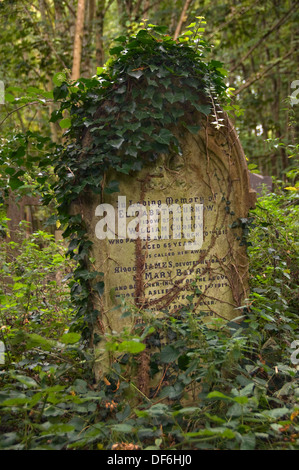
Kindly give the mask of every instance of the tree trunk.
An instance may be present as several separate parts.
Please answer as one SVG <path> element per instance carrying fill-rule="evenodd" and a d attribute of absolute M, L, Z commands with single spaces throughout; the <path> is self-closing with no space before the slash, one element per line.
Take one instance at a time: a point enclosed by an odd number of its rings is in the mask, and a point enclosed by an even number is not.
<path fill-rule="evenodd" d="M 95 37 L 96 43 L 96 66 L 102 66 L 104 62 L 104 55 L 103 34 L 104 27 L 105 5 L 105 0 L 100 0 L 98 3 L 96 14 L 96 39 Z"/>
<path fill-rule="evenodd" d="M 75 33 L 73 53 L 72 79 L 73 80 L 77 80 L 80 76 L 80 70 L 82 50 L 82 40 L 84 27 L 85 5 L 85 0 L 78 0 L 77 13 L 76 20 Z"/>

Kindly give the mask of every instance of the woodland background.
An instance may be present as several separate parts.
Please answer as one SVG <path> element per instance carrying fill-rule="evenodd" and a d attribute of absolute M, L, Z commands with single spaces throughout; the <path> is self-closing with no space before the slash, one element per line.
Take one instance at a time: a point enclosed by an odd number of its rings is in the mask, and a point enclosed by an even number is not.
<path fill-rule="evenodd" d="M 180 0 L 0 0 L 0 81 L 4 82 L 5 100 L 0 110 L 0 340 L 5 347 L 5 362 L 0 369 L 0 449 L 164 450 L 280 449 L 290 450 L 299 449 L 298 364 L 298 207 L 298 119 L 299 105 L 290 99 L 298 94 L 291 84 L 298 80 L 299 1 L 293 0 L 238 1 Z M 109 58 L 109 51 L 115 38 L 127 32 L 137 32 L 141 22 L 168 26 L 168 34 L 177 39 L 198 16 L 202 22 L 200 33 L 212 46 L 205 60 L 214 60 L 225 75 L 232 99 L 228 110 L 238 132 L 251 170 L 274 178 L 273 191 L 259 198 L 256 208 L 244 222 L 248 244 L 251 294 L 244 312 L 245 319 L 242 324 L 217 324 L 217 329 L 208 328 L 186 311 L 182 318 L 149 319 L 145 331 L 125 332 L 123 336 L 108 338 L 108 347 L 115 360 L 110 372 L 101 383 L 94 383 L 92 351 L 74 324 L 74 306 L 71 300 L 73 261 L 68 258 L 65 243 L 51 235 L 58 228 L 55 204 L 39 205 L 42 190 L 53 177 L 51 149 L 64 143 L 63 135 L 68 119 L 61 119 L 54 99 L 63 77 L 72 80 L 94 76 Z M 149 373 L 154 374 L 160 369 L 162 379 L 149 398 L 138 389 L 138 377 L 134 376 L 139 363 L 133 347 L 142 343 L 147 335 L 157 351 L 151 361 Z M 13 218 L 21 204 L 25 221 L 9 232 L 9 215 Z M 186 402 L 185 396 L 200 384 L 201 388 L 197 402 Z M 48 228 L 43 224 L 49 216 L 52 221 Z M 169 339 L 168 345 L 160 341 L 161 337 Z M 119 354 L 125 344 L 126 354 Z"/>
<path fill-rule="evenodd" d="M 65 1 L 61 0 L 17 1 L 2 0 L 0 4 L 1 24 L 0 77 L 7 87 L 35 87 L 51 91 L 53 87 L 52 79 L 55 73 L 65 71 L 70 78 L 95 76 L 98 67 L 102 66 L 109 57 L 108 51 L 114 38 L 129 28 L 134 31 L 145 17 L 150 23 L 169 26 L 168 34 L 177 37 L 196 16 L 203 16 L 206 21 L 204 36 L 212 45 L 211 58 L 223 62 L 223 68 L 227 70 L 227 80 L 235 96 L 236 116 L 236 125 L 249 162 L 256 165 L 261 173 L 281 177 L 290 164 L 286 147 L 277 143 L 293 144 L 298 127 L 294 122 L 299 106 L 290 106 L 291 84 L 298 79 L 298 2 L 294 0 L 238 1 L 160 0 L 93 0 Z M 49 131 L 48 120 L 51 104 L 44 111 L 33 104 L 15 111 L 2 125 L 2 136 L 10 129 L 43 130 L 46 135 Z M 58 125 L 51 124 L 51 135 L 56 141 L 62 135 Z M 2 105 L 1 114 L 7 109 Z"/>

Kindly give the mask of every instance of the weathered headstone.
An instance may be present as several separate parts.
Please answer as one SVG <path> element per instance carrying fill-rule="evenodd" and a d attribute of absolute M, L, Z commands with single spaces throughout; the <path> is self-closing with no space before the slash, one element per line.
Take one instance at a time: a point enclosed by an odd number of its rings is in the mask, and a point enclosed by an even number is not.
<path fill-rule="evenodd" d="M 12 241 L 16 241 L 20 239 L 18 232 L 20 228 L 20 224 L 22 221 L 26 221 L 30 224 L 27 229 L 28 233 L 32 232 L 34 229 L 34 222 L 37 226 L 37 220 L 33 218 L 34 210 L 41 204 L 38 197 L 23 196 L 18 202 L 11 190 L 7 199 L 7 216 L 9 220 L 8 225 L 10 235 L 9 239 Z"/>
<path fill-rule="evenodd" d="M 273 188 L 273 181 L 271 177 L 272 176 L 265 176 L 258 174 L 253 173 L 249 173 L 250 184 L 253 190 L 256 191 L 257 195 L 261 195 L 263 194 L 265 190 L 269 192 L 271 192 Z"/>
<path fill-rule="evenodd" d="M 118 180 L 119 192 L 102 196 L 88 193 L 80 203 L 80 211 L 84 217 L 89 238 L 93 241 L 92 255 L 94 259 L 93 269 L 104 273 L 104 292 L 96 306 L 102 315 L 98 325 L 99 335 L 121 330 L 128 320 L 120 318 L 120 311 L 116 307 L 123 297 L 128 304 L 155 314 L 162 312 L 172 314 L 192 301 L 192 311 L 204 318 L 212 316 L 230 319 L 239 315 L 238 307 L 242 306 L 248 292 L 248 263 L 245 246 L 242 242 L 242 220 L 245 224 L 249 208 L 254 205 L 255 194 L 250 188 L 246 160 L 236 133 L 229 120 L 225 120 L 224 126 L 218 129 L 203 115 L 198 116 L 200 129 L 195 135 L 183 128 L 175 129 L 183 154 L 161 155 L 157 161 L 144 167 L 140 172 L 130 176 L 111 173 L 107 175 L 107 181 Z"/>

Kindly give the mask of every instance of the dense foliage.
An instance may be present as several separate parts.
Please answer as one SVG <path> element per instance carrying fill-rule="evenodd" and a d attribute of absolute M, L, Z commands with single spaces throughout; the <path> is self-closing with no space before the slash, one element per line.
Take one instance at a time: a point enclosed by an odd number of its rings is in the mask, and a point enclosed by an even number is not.
<path fill-rule="evenodd" d="M 69 293 L 64 283 L 57 285 L 52 273 L 58 270 L 67 274 L 69 269 L 62 260 L 60 250 L 47 234 L 37 233 L 19 246 L 19 255 L 3 265 L 4 272 L 13 274 L 10 281 L 1 285 L 1 336 L 7 348 L 7 360 L 0 373 L 1 438 L 0 445 L 2 449 L 229 449 L 298 449 L 299 432 L 298 381 L 297 365 L 298 361 L 298 318 L 296 308 L 296 290 L 298 275 L 298 226 L 294 220 L 298 215 L 298 199 L 294 193 L 279 191 L 259 199 L 257 208 L 250 215 L 252 226 L 250 233 L 251 284 L 250 309 L 240 311 L 240 320 L 226 324 L 217 321 L 217 328 L 208 328 L 186 310 L 180 316 L 161 319 L 145 318 L 148 326 L 146 330 L 125 331 L 121 336 L 111 336 L 107 344 L 115 359 L 112 370 L 99 384 L 95 384 L 91 373 L 93 357 L 88 348 L 82 348 L 79 335 L 68 331 L 69 316 L 68 309 Z M 156 352 L 151 361 L 149 372 L 153 374 L 160 370 L 160 379 L 153 389 L 149 399 L 138 390 L 138 377 L 134 376 L 139 357 L 131 345 L 144 342 L 146 336 L 146 342 L 155 346 Z M 53 288 L 59 289 L 62 296 L 53 296 Z M 44 247 L 42 251 L 36 249 L 41 241 Z M 171 339 L 171 344 L 165 345 L 165 338 Z M 123 304 L 123 315 L 129 314 Z"/>
<path fill-rule="evenodd" d="M 97 69 L 108 60 L 112 39 L 130 30 L 136 33 L 143 18 L 147 18 L 149 23 L 167 25 L 169 34 L 174 37 L 178 30 L 179 35 L 198 16 L 205 17 L 207 23 L 201 25 L 201 33 L 213 46 L 208 58 L 224 63 L 228 72 L 227 81 L 235 97 L 234 103 L 237 107 L 236 123 L 247 158 L 264 174 L 274 174 L 281 177 L 290 163 L 285 147 L 268 147 L 267 140 L 294 144 L 298 130 L 298 107 L 290 104 L 290 95 L 298 98 L 296 82 L 298 78 L 298 2 L 290 0 L 268 0 L 261 2 L 254 0 L 235 1 L 169 0 L 86 0 L 82 38 L 81 76 L 87 78 L 96 74 Z M 24 0 L 20 1 L 2 0 L 0 4 L 1 43 L 0 52 L 0 80 L 4 81 L 7 96 L 5 104 L 0 107 L 0 114 L 13 111 L 2 126 L 1 137 L 11 136 L 11 129 L 16 128 L 19 132 L 43 130 L 43 135 L 51 135 L 57 141 L 62 136 L 58 125 L 48 126 L 48 118 L 53 109 L 52 104 L 44 102 L 40 107 L 35 104 L 21 108 L 24 95 L 29 98 L 34 88 L 51 93 L 53 74 L 64 71 L 69 79 L 73 60 L 73 47 L 78 0 Z M 37 98 L 31 95 L 31 102 L 35 102 Z"/>
<path fill-rule="evenodd" d="M 296 58 L 294 25 L 299 8 L 292 2 L 207 2 L 173 2 L 89 1 L 85 29 L 81 79 L 72 81 L 69 72 L 72 62 L 72 45 L 77 3 L 60 1 L 16 2 L 0 1 L 2 31 L 0 68 L 6 81 L 6 102 L 3 109 L 0 161 L 0 184 L 4 201 L 11 189 L 19 199 L 25 194 L 43 194 L 50 223 L 62 224 L 70 247 L 55 240 L 49 233 L 41 231 L 29 235 L 22 231 L 10 242 L 4 206 L 0 216 L 1 253 L 0 258 L 0 339 L 5 345 L 5 364 L 0 365 L 0 449 L 216 449 L 299 449 L 298 364 L 298 171 L 296 167 L 298 152 L 294 135 L 297 108 L 289 105 L 290 83 Z M 138 169 L 152 155 L 148 150 L 154 148 L 156 154 L 169 150 L 180 151 L 170 126 L 183 118 L 186 107 L 205 114 L 214 111 L 215 125 L 221 125 L 221 118 L 213 106 L 216 93 L 224 98 L 228 86 L 235 89 L 236 100 L 226 106 L 238 118 L 237 125 L 248 159 L 261 169 L 279 174 L 285 182 L 277 181 L 274 192 L 259 199 L 257 206 L 245 222 L 251 274 L 251 293 L 238 318 L 228 323 L 213 319 L 213 326 L 201 323 L 187 307 L 176 317 L 154 318 L 144 314 L 144 324 L 118 335 L 107 336 L 107 348 L 114 359 L 110 373 L 98 384 L 92 375 L 94 356 L 87 340 L 97 313 L 89 308 L 90 283 L 100 274 L 87 272 L 85 263 L 89 248 L 80 216 L 68 218 L 67 205 L 85 189 L 103 191 L 102 178 L 104 170 L 111 166 L 125 174 Z M 162 27 L 138 25 L 146 12 L 154 22 L 171 18 L 170 31 L 176 29 L 182 7 L 189 4 L 190 20 L 203 13 L 208 20 L 184 29 L 184 35 L 173 40 Z M 158 378 L 147 397 L 139 389 L 138 364 L 146 345 L 155 349 L 146 373 Z M 81 145 L 82 129 L 93 134 L 95 144 L 88 149 L 88 161 L 75 158 Z M 112 47 L 112 60 L 102 67 L 116 31 L 123 33 Z M 229 82 L 225 87 L 222 61 L 230 65 Z M 202 37 L 204 27 L 216 46 L 212 49 Z M 122 316 L 136 314 L 123 303 Z M 184 127 L 193 133 L 192 122 L 183 121 Z M 17 53 L 12 57 L 10 50 L 13 37 Z M 117 182 L 106 188 L 106 192 L 117 191 Z M 100 295 L 103 289 L 102 280 L 95 285 Z M 198 102 L 198 88 L 203 93 L 202 102 Z M 126 159 L 121 160 L 118 153 L 121 149 Z M 74 299 L 78 315 L 74 319 Z M 161 88 L 166 99 L 161 102 Z M 96 122 L 93 115 L 100 109 Z M 148 91 L 144 97 L 143 83 Z"/>

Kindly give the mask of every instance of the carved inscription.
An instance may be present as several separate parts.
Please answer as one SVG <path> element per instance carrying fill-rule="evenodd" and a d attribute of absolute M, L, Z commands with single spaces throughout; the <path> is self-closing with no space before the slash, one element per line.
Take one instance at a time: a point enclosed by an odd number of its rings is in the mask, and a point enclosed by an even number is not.
<path fill-rule="evenodd" d="M 174 313 L 184 305 L 190 304 L 193 295 L 194 311 L 207 315 L 211 315 L 219 311 L 219 305 L 229 292 L 229 283 L 221 265 L 226 262 L 225 254 L 219 258 L 217 254 L 206 256 L 212 238 L 216 236 L 224 246 L 227 236 L 227 227 L 209 227 L 207 223 L 209 217 L 208 213 L 216 214 L 218 201 L 216 194 L 213 200 L 211 196 L 206 198 L 199 196 L 179 198 L 168 196 L 163 199 L 150 199 L 139 201 L 144 207 L 150 207 L 176 204 L 181 208 L 189 206 L 191 214 L 190 221 L 190 228 L 191 234 L 195 234 L 195 204 L 199 203 L 203 209 L 203 218 L 205 222 L 202 227 L 203 242 L 200 249 L 194 250 L 186 249 L 186 243 L 193 243 L 184 238 L 176 239 L 170 236 L 175 234 L 175 217 L 169 219 L 170 237 L 163 240 L 163 214 L 159 215 L 158 232 L 156 238 L 152 239 L 149 234 L 148 239 L 142 241 L 139 255 L 142 262 L 143 291 L 139 303 L 139 307 L 157 310 L 166 310 L 170 313 Z M 114 264 L 110 272 L 109 279 L 114 287 L 113 292 L 116 301 L 122 296 L 129 302 L 134 303 L 136 298 L 136 280 L 138 265 L 135 258 L 136 252 L 134 238 L 115 238 L 108 240 L 110 253 L 115 253 L 115 257 L 110 255 L 110 263 Z M 123 253 L 126 255 L 116 257 L 118 253 Z M 149 209 L 149 217 L 154 214 Z M 129 200 L 130 205 L 136 201 Z M 124 222 L 119 220 L 119 226 Z M 132 217 L 127 216 L 129 222 Z"/>

